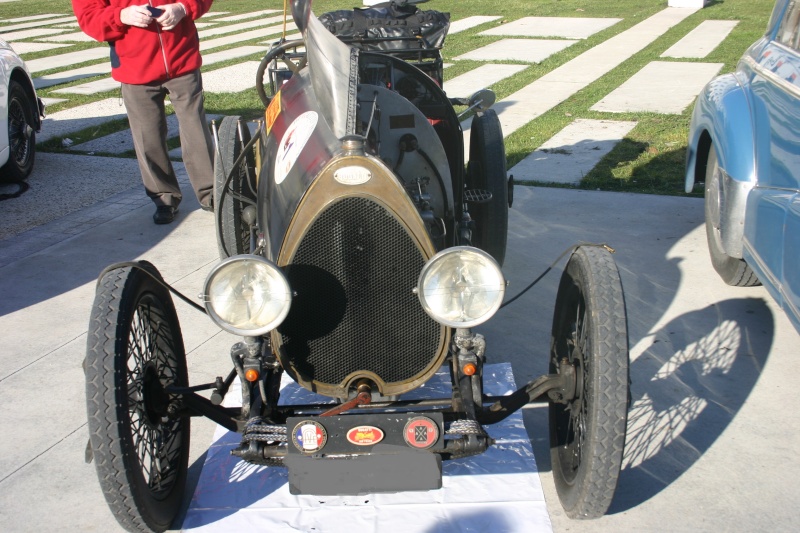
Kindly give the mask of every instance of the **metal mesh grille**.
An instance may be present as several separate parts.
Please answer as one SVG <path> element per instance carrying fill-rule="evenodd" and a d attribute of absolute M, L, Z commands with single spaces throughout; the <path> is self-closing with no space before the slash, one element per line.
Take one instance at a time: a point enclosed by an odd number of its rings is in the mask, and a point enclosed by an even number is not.
<path fill-rule="evenodd" d="M 367 370 L 375 373 L 388 383 L 404 382 L 427 368 L 436 356 L 442 328 L 425 314 L 412 290 L 424 263 L 424 258 L 404 229 L 384 208 L 369 199 L 347 198 L 329 206 L 312 225 L 302 241 L 291 265 L 286 266 L 286 274 L 295 293 L 290 313 L 280 329 L 286 352 L 298 373 L 306 379 L 329 384 L 339 384 L 349 374 L 357 370 Z"/>

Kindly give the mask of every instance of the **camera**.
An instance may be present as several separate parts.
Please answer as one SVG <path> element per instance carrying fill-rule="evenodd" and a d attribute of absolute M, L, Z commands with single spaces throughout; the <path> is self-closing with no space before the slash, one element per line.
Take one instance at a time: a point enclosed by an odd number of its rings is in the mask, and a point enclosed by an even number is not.
<path fill-rule="evenodd" d="M 164 10 L 148 5 L 147 8 L 153 18 L 156 18 L 160 16 L 164 13 Z"/>

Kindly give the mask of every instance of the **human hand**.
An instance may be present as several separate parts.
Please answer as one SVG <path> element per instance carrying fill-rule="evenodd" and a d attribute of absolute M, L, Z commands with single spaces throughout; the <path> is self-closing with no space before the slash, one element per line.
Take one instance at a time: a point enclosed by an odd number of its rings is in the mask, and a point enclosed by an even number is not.
<path fill-rule="evenodd" d="M 163 30 L 171 30 L 186 16 L 186 12 L 182 4 L 178 3 L 169 4 L 160 6 L 158 7 L 165 12 L 155 20 L 161 25 Z"/>
<path fill-rule="evenodd" d="M 120 21 L 124 24 L 141 28 L 146 28 L 154 20 L 147 8 L 147 5 L 136 5 L 134 6 L 130 6 L 121 10 L 120 15 Z"/>

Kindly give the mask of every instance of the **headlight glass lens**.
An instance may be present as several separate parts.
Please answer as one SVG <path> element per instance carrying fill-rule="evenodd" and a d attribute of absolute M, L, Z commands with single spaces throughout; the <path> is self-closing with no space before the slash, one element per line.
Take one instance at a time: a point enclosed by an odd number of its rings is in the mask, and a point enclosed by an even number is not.
<path fill-rule="evenodd" d="M 291 293 L 289 285 L 281 270 L 274 264 L 259 256 L 249 255 L 232 257 L 219 264 L 209 275 L 205 284 L 205 303 L 210 316 L 224 329 L 233 333 L 246 336 L 256 336 L 261 335 L 277 327 L 285 318 L 289 311 L 291 300 Z"/>
<path fill-rule="evenodd" d="M 481 324 L 493 316 L 501 304 L 505 293 L 505 280 L 499 267 L 492 257 L 481 250 L 471 247 L 453 247 L 438 253 L 424 266 L 418 282 L 417 293 L 425 311 L 438 322 L 451 327 L 467 328 Z"/>

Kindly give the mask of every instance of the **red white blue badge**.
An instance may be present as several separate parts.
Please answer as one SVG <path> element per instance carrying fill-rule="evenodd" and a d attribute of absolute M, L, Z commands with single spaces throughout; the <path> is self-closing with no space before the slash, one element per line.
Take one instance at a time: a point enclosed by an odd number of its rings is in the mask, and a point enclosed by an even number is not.
<path fill-rule="evenodd" d="M 426 449 L 432 447 L 438 440 L 439 433 L 438 426 L 433 420 L 427 417 L 421 416 L 412 418 L 406 423 L 403 434 L 404 439 L 409 446 L 419 449 Z"/>
<path fill-rule="evenodd" d="M 296 425 L 292 433 L 293 444 L 301 451 L 307 453 L 313 453 L 318 451 L 324 447 L 327 441 L 327 433 L 324 427 L 320 424 L 314 421 L 302 421 Z"/>

